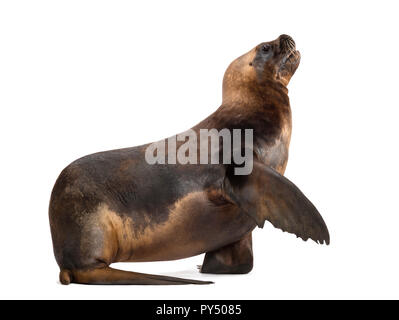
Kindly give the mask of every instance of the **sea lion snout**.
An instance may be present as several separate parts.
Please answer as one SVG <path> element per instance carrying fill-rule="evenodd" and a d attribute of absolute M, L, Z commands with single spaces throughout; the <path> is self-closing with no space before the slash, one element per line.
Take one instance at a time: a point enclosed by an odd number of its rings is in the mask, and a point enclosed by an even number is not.
<path fill-rule="evenodd" d="M 280 46 L 284 52 L 285 51 L 295 50 L 296 45 L 295 42 L 291 36 L 284 34 L 283 34 L 279 36 Z"/>

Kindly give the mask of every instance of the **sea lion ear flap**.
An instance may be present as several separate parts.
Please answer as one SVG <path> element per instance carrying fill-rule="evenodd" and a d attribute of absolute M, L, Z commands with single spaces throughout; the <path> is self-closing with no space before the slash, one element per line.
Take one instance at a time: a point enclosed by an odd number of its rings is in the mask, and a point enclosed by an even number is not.
<path fill-rule="evenodd" d="M 261 229 L 267 219 L 273 226 L 287 232 L 292 233 L 306 241 L 309 237 L 316 242 L 329 244 L 330 239 L 328 229 L 321 216 L 315 207 L 297 187 L 286 178 L 267 166 L 255 161 L 252 173 L 246 176 L 236 176 L 230 167 L 226 167 L 226 176 L 224 182 L 224 189 L 227 195 L 247 214 L 256 221 L 257 224 Z"/>

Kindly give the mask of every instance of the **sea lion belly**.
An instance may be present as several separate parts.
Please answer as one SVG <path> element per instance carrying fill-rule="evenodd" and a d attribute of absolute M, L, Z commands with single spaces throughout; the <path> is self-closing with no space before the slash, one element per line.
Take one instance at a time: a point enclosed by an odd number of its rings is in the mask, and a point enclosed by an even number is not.
<path fill-rule="evenodd" d="M 255 222 L 237 207 L 230 203 L 216 204 L 209 200 L 206 190 L 189 193 L 179 200 L 171 207 L 168 219 L 162 223 L 149 225 L 140 231 L 136 229 L 133 221 L 126 221 L 120 227 L 116 228 L 118 247 L 118 255 L 115 260 L 133 262 L 156 261 L 175 260 L 189 257 L 214 250 L 239 240 L 247 233 L 255 228 Z"/>

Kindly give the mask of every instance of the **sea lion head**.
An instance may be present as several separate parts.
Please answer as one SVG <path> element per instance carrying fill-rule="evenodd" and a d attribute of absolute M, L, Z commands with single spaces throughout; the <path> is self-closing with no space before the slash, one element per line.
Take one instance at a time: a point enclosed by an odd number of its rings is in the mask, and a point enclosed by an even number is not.
<path fill-rule="evenodd" d="M 257 88 L 264 88 L 268 86 L 279 86 L 286 87 L 299 65 L 300 61 L 300 53 L 296 49 L 295 41 L 289 36 L 283 34 L 273 41 L 261 43 L 247 53 L 238 58 L 232 62 L 226 71 L 223 82 L 223 99 L 234 96 L 241 95 L 244 88 L 248 88 L 252 89 Z"/>

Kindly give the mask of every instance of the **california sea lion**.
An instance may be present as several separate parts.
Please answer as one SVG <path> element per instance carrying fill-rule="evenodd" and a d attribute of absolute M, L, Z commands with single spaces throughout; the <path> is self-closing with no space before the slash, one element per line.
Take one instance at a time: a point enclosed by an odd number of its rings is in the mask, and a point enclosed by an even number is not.
<path fill-rule="evenodd" d="M 60 269 L 60 280 L 64 285 L 71 282 L 89 284 L 202 284 L 207 282 L 121 271 L 108 267 L 113 262 L 130 262 L 172 260 L 207 253 L 200 271 L 204 273 L 247 273 L 252 270 L 253 264 L 251 231 L 257 226 L 262 227 L 266 219 L 281 230 L 293 233 L 305 240 L 309 238 L 320 243 L 329 243 L 329 235 L 326 225 L 317 210 L 298 188 L 283 176 L 286 167 L 291 133 L 291 111 L 286 87 L 299 64 L 300 55 L 292 38 L 282 34 L 277 40 L 260 44 L 231 63 L 225 74 L 223 82 L 223 104 L 210 116 L 191 129 L 195 132 L 204 129 L 253 129 L 253 145 L 250 151 L 253 156 L 252 171 L 249 175 L 236 175 L 234 170 L 239 166 L 233 161 L 229 164 L 150 164 L 144 159 L 148 145 L 97 153 L 78 159 L 63 170 L 55 183 L 50 200 L 49 215 L 55 256 Z"/>

